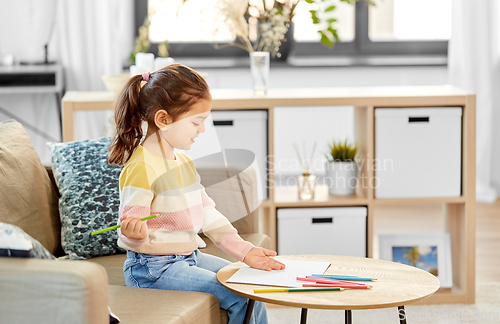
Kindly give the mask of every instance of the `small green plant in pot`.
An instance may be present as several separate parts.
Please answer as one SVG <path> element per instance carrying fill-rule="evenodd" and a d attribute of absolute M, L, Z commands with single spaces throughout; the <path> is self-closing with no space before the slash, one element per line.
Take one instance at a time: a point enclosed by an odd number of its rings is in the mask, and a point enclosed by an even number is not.
<path fill-rule="evenodd" d="M 355 193 L 357 182 L 358 166 L 355 160 L 358 149 L 357 145 L 349 143 L 347 139 L 344 141 L 334 141 L 330 146 L 329 154 L 326 154 L 327 161 L 326 168 L 326 183 L 328 184 L 330 193 L 336 195 L 351 195 Z"/>

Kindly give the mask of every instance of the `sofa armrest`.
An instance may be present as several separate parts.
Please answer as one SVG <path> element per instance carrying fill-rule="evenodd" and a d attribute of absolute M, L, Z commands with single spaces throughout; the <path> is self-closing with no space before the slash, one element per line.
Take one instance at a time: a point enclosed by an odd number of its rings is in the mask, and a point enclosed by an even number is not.
<path fill-rule="evenodd" d="M 11 258 L 2 258 L 0 262 L 0 312 L 3 323 L 51 323 L 55 324 L 62 323 L 102 324 L 109 323 L 108 302 L 108 279 L 105 269 L 96 263 L 77 261 L 60 261 L 37 259 Z"/>

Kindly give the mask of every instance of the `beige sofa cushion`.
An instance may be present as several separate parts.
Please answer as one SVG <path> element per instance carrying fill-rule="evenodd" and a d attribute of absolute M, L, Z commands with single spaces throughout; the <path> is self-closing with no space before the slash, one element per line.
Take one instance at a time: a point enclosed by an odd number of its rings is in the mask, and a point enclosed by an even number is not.
<path fill-rule="evenodd" d="M 123 324 L 131 323 L 150 324 L 162 323 L 167 324 L 181 323 L 186 324 L 192 324 L 221 323 L 221 318 L 219 304 L 214 295 L 206 293 L 177 291 L 138 288 L 109 285 L 108 290 L 109 308 L 117 315 Z"/>
<path fill-rule="evenodd" d="M 102 267 L 95 264 L 80 262 L 47 260 L 28 258 L 4 258 L 0 263 L 0 323 L 83 323 L 100 324 L 109 323 L 109 318 L 107 306 L 108 300 L 106 292 L 107 282 L 107 276 L 105 271 Z"/>
<path fill-rule="evenodd" d="M 32 144 L 28 135 L 20 123 L 13 121 L 7 121 L 0 124 L 0 215 L 0 221 L 18 226 L 38 241 L 54 255 L 60 255 L 62 251 L 60 247 L 60 221 L 57 207 L 58 199 L 56 192 Z"/>
<path fill-rule="evenodd" d="M 90 259 L 78 261 L 79 262 L 93 262 L 98 264 L 102 266 L 106 269 L 108 277 L 109 285 L 114 285 L 125 286 L 125 280 L 123 272 L 123 266 L 125 261 L 127 257 L 126 254 L 118 254 L 116 255 L 105 256 L 99 257 L 95 257 Z"/>

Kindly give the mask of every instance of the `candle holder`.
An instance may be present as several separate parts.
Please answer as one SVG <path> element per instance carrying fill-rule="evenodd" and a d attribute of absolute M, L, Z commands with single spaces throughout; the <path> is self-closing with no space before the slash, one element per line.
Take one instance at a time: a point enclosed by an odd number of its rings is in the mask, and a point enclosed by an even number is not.
<path fill-rule="evenodd" d="M 306 170 L 302 172 L 302 175 L 298 176 L 298 198 L 301 200 L 310 200 L 314 198 L 315 186 L 316 176 L 311 174 L 310 170 Z"/>
<path fill-rule="evenodd" d="M 294 143 L 294 147 L 298 158 L 301 163 L 303 172 L 298 177 L 298 198 L 301 200 L 309 200 L 314 198 L 316 176 L 311 174 L 310 168 L 311 164 L 314 154 L 316 146 L 315 142 L 309 159 L 306 159 L 306 149 L 304 143 L 304 157 L 303 159 L 300 153 L 297 144 Z"/>

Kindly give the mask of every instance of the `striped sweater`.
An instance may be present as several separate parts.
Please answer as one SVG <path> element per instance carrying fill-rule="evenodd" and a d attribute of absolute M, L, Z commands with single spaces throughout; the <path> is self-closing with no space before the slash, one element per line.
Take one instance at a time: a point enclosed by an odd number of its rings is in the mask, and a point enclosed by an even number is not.
<path fill-rule="evenodd" d="M 225 217 L 215 207 L 215 202 L 206 194 L 192 160 L 185 154 L 178 152 L 173 152 L 177 160 L 168 160 L 154 155 L 139 144 L 120 174 L 120 204 L 119 213 L 120 217 L 125 213 L 128 217 L 141 218 L 154 214 L 158 217 L 146 221 L 148 229 L 148 237 L 143 240 L 135 240 L 125 237 L 118 228 L 118 245 L 126 250 L 155 255 L 188 254 L 198 248 L 197 233 L 201 230 L 221 249 L 241 261 L 254 246 L 250 243 L 241 239 L 236 230 Z"/>

